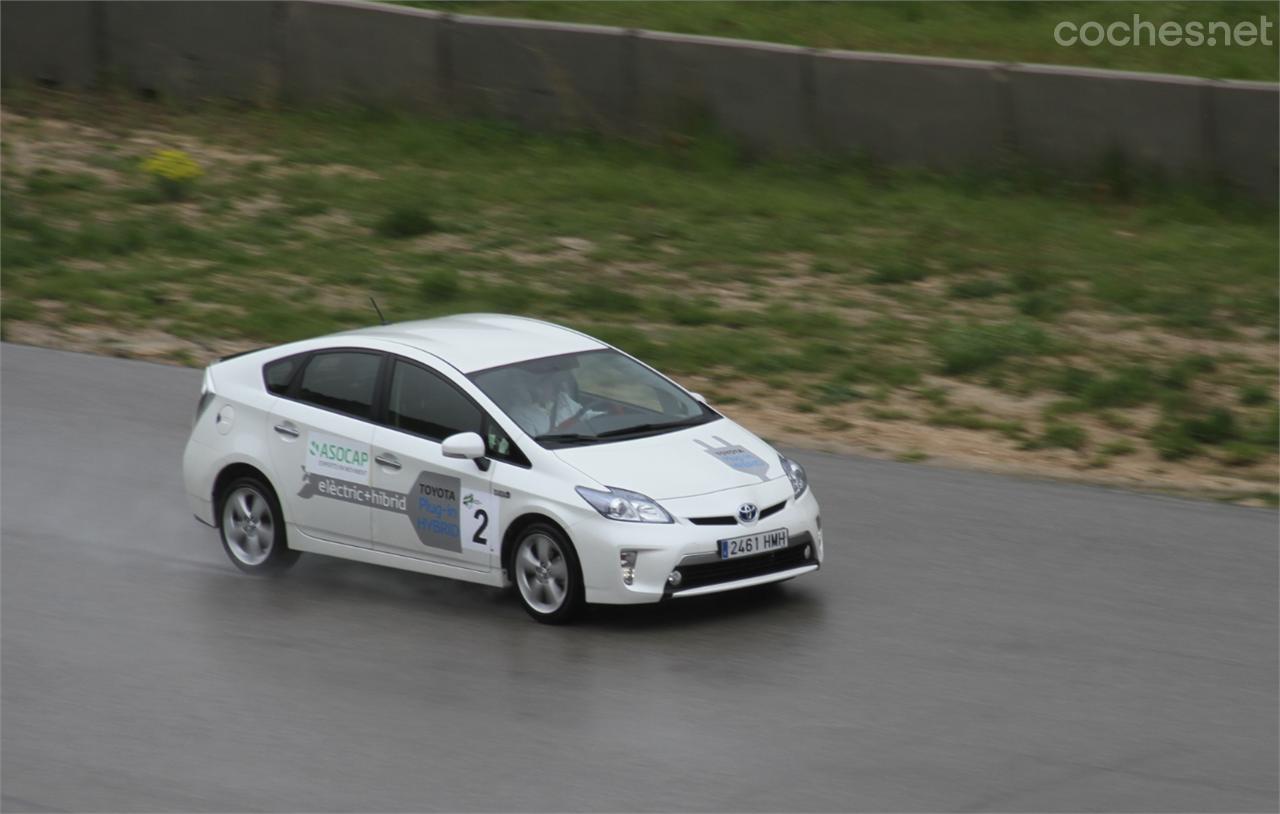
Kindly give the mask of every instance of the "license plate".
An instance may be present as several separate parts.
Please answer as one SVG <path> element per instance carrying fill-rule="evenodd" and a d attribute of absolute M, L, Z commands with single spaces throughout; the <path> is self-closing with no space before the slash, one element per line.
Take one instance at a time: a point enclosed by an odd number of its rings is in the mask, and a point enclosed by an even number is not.
<path fill-rule="evenodd" d="M 788 545 L 788 533 L 786 529 L 777 529 L 734 538 L 718 540 L 720 559 L 729 559 L 757 554 L 773 550 L 784 548 Z"/>

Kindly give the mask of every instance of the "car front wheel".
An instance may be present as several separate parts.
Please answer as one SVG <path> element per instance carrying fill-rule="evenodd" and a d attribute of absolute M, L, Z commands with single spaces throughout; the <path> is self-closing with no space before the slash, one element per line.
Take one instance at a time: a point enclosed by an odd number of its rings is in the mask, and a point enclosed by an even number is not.
<path fill-rule="evenodd" d="M 272 490 L 256 478 L 247 477 L 236 480 L 225 490 L 221 502 L 219 530 L 224 549 L 233 563 L 243 571 L 255 574 L 277 574 L 295 563 L 299 555 L 287 546 L 282 512 Z"/>
<path fill-rule="evenodd" d="M 574 550 L 568 539 L 557 529 L 539 522 L 524 530 L 517 542 L 512 557 L 513 578 L 523 605 L 528 613 L 537 621 L 549 624 L 563 624 L 571 620 L 579 611 L 583 602 L 583 592 L 581 570 Z"/>

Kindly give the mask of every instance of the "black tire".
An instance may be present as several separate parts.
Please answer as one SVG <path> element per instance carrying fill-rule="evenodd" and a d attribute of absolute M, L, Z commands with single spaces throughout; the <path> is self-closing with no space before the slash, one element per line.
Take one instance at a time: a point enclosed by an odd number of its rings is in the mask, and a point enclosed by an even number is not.
<path fill-rule="evenodd" d="M 225 488 L 219 496 L 217 515 L 219 534 L 225 552 L 234 565 L 244 572 L 257 575 L 276 575 L 286 570 L 296 562 L 300 554 L 288 547 L 283 512 L 273 489 L 258 477 L 247 476 L 236 479 Z"/>
<path fill-rule="evenodd" d="M 512 545 L 508 566 L 517 595 L 528 614 L 540 623 L 556 625 L 567 624 L 580 613 L 584 604 L 584 590 L 580 564 L 571 542 L 557 527 L 539 521 L 523 529 Z M 526 548 L 536 556 L 539 550 L 543 553 L 536 567 L 522 560 Z"/>

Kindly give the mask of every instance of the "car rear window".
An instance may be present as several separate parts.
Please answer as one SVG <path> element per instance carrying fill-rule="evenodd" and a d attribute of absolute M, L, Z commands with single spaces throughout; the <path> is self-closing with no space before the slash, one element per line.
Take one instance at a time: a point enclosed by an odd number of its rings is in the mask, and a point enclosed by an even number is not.
<path fill-rule="evenodd" d="M 274 361 L 265 365 L 263 369 L 263 375 L 266 388 L 271 394 L 284 396 L 303 358 L 300 354 Z"/>
<path fill-rule="evenodd" d="M 381 359 L 380 355 L 373 353 L 346 351 L 316 353 L 310 359 L 303 373 L 297 397 L 301 401 L 361 418 L 370 418 Z"/>

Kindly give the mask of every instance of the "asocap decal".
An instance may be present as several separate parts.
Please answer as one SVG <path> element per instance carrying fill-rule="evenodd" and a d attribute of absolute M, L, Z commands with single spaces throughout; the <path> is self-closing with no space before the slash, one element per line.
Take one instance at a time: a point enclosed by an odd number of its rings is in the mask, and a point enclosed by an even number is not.
<path fill-rule="evenodd" d="M 367 484 L 369 480 L 369 468 L 370 452 L 369 445 L 349 439 L 313 431 L 308 433 L 305 470 L 310 473 L 328 476 L 346 481 Z"/>
<path fill-rule="evenodd" d="M 769 469 L 769 464 L 739 444 L 731 444 L 719 436 L 713 436 L 713 440 L 717 441 L 722 446 L 714 447 L 699 439 L 694 439 L 707 453 L 734 469 L 760 478 L 762 482 L 768 480 L 767 473 Z"/>

